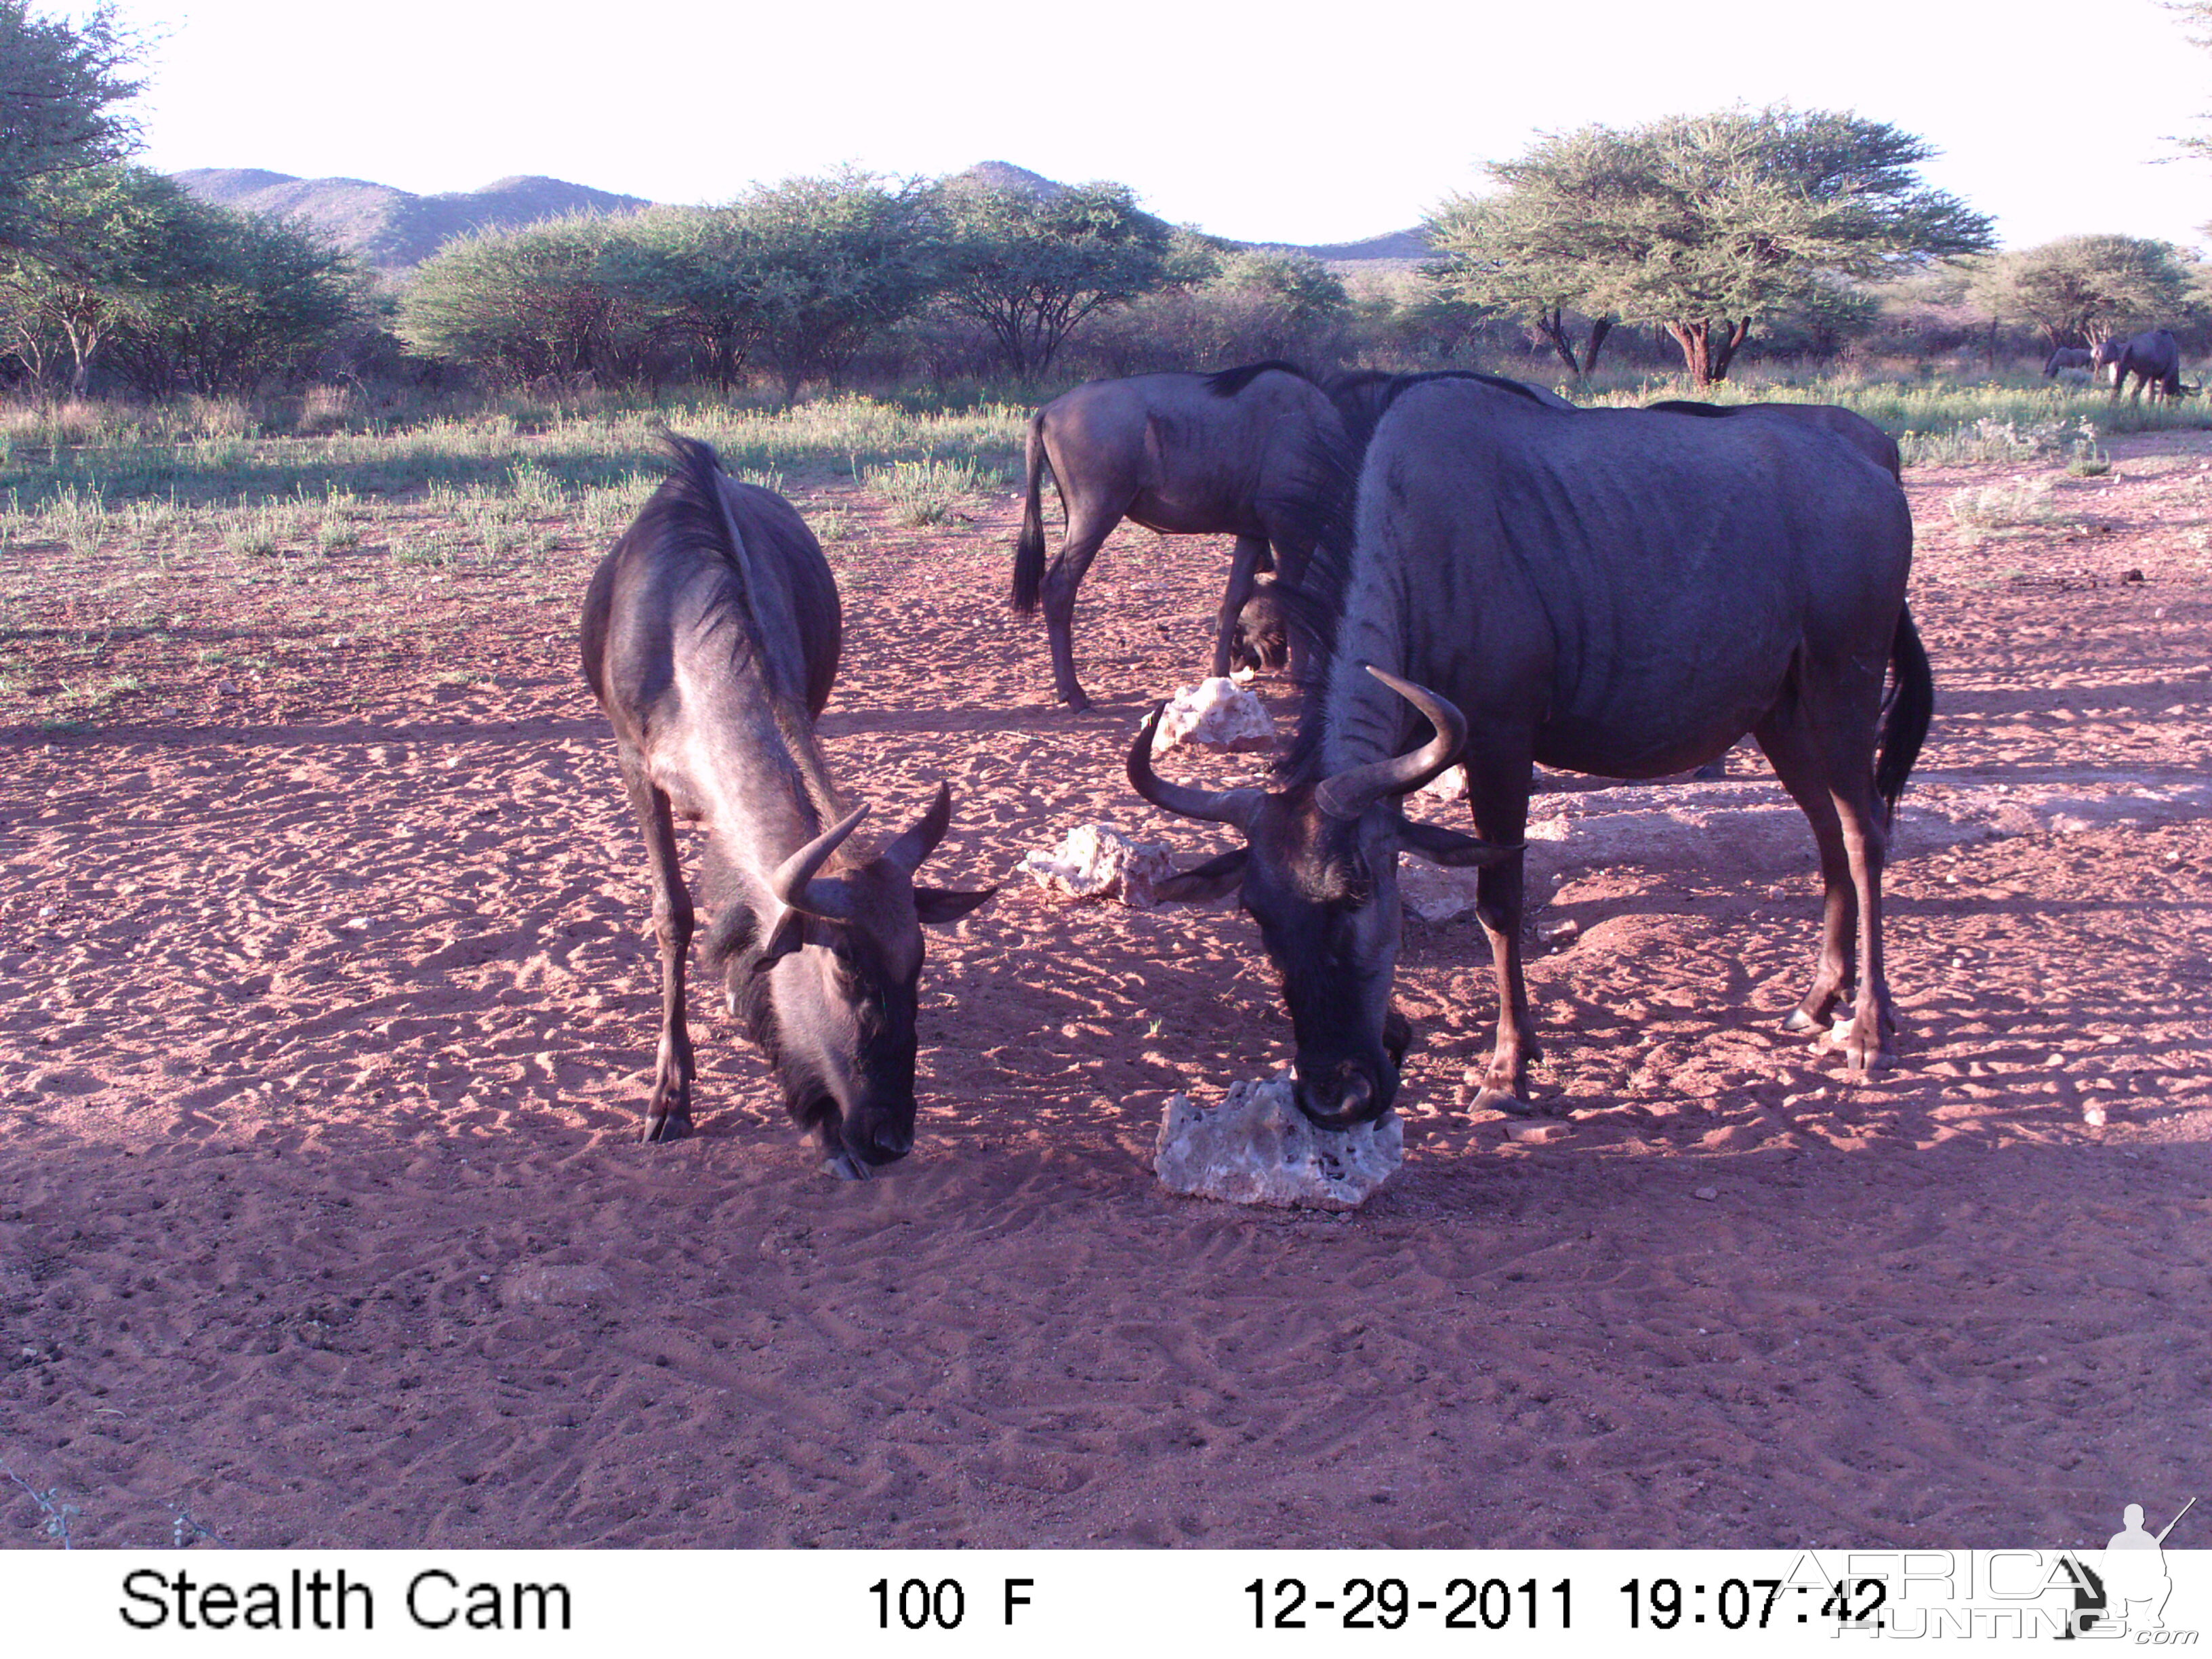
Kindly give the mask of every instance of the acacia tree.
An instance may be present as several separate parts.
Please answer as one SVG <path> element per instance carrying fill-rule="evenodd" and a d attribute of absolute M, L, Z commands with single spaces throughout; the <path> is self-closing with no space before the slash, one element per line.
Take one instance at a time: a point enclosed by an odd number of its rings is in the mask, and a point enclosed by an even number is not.
<path fill-rule="evenodd" d="M 368 309 L 363 276 L 319 229 L 184 198 L 168 233 L 172 264 L 111 339 L 109 349 L 137 389 L 152 397 L 186 388 L 204 393 L 247 392 L 273 376 L 300 374 Z"/>
<path fill-rule="evenodd" d="M 33 181 L 22 201 L 23 246 L 0 255 L 0 295 L 14 337 L 14 349 L 38 379 L 45 380 L 50 362 L 66 352 L 70 393 L 84 396 L 97 352 L 114 331 L 145 316 L 164 285 L 183 281 L 196 251 L 198 219 L 187 194 L 166 178 L 135 167 L 87 167 Z"/>
<path fill-rule="evenodd" d="M 0 0 L 0 248 L 20 248 L 39 234 L 43 224 L 32 198 L 34 185 L 58 174 L 114 161 L 137 147 L 137 127 L 120 108 L 143 84 L 131 73 L 136 63 L 137 46 L 118 23 L 112 3 L 97 4 L 79 23 L 33 15 L 26 0 Z"/>
<path fill-rule="evenodd" d="M 1773 108 L 1671 118 L 1629 131 L 1596 126 L 1544 138 L 1526 157 L 1508 165 L 1507 203 L 1468 216 L 1460 236 L 1451 235 L 1451 203 L 1435 217 L 1447 266 L 1510 264 L 1516 244 L 1534 248 L 1534 277 L 1525 291 L 1550 305 L 1662 327 L 1679 345 L 1689 376 L 1701 386 L 1719 381 L 1759 320 L 1822 302 L 1838 280 L 1868 281 L 1902 273 L 1935 258 L 1978 252 L 1991 246 L 1990 222 L 1947 193 L 1919 184 L 1915 169 L 1935 153 L 1922 139 L 1849 112 Z M 1488 240 L 1504 225 L 1519 240 Z"/>
<path fill-rule="evenodd" d="M 1978 263 L 1970 287 L 1971 298 L 1993 318 L 2030 320 L 2045 334 L 2049 347 L 2098 345 L 2118 331 L 2172 320 L 2192 307 L 2191 274 L 2179 249 L 2162 241 L 2112 234 L 2068 236 L 2029 250 Z"/>
<path fill-rule="evenodd" d="M 1502 188 L 1491 197 L 1449 197 L 1424 221 L 1428 240 L 1443 257 L 1425 269 L 1438 296 L 1483 311 L 1522 317 L 1534 326 L 1577 379 L 1590 372 L 1615 319 L 1603 312 L 1590 316 L 1587 345 L 1578 349 L 1568 314 L 1582 307 L 1591 291 L 1587 269 L 1595 210 L 1613 202 L 1623 189 L 1620 167 L 1630 154 L 1605 128 L 1589 128 L 1547 139 L 1525 158 L 1492 164 L 1486 170 Z M 1631 244 L 1611 250 L 1616 259 L 1635 257 Z"/>
<path fill-rule="evenodd" d="M 758 353 L 778 374 L 788 404 L 808 380 L 835 380 L 863 346 L 920 307 L 929 296 L 937 276 L 930 188 L 916 182 L 890 183 L 854 170 L 820 177 L 792 179 L 742 198 L 725 210 L 732 219 L 726 251 L 733 262 L 733 292 L 748 303 Z"/>
<path fill-rule="evenodd" d="M 1172 232 L 1164 222 L 1140 210 L 1127 186 L 1098 181 L 1046 194 L 1029 189 L 959 182 L 945 188 L 941 210 L 945 242 L 944 295 L 947 308 L 981 324 L 990 333 L 1007 368 L 1025 380 L 1044 373 L 1071 333 L 1103 307 L 1126 301 L 1163 285 L 1169 279 Z"/>
<path fill-rule="evenodd" d="M 583 374 L 620 382 L 637 375 L 651 343 L 656 319 L 639 296 L 623 289 L 607 266 L 609 252 L 625 234 L 625 222 L 591 214 L 545 221 L 513 232 L 481 234 L 453 240 L 422 265 L 399 305 L 396 333 L 419 355 L 466 363 L 499 378 L 518 381 Z"/>

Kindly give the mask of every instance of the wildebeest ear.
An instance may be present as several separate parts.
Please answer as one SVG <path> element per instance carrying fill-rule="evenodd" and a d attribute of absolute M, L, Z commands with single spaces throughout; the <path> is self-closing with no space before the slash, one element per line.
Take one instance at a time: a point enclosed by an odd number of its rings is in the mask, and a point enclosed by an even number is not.
<path fill-rule="evenodd" d="M 1449 867 L 1480 867 L 1499 864 L 1522 853 L 1524 844 L 1501 845 L 1443 827 L 1405 819 L 1399 827 L 1398 838 L 1401 847 L 1418 853 L 1435 863 Z"/>
<path fill-rule="evenodd" d="M 1199 866 L 1152 884 L 1155 898 L 1171 902 L 1203 902 L 1221 896 L 1240 887 L 1249 850 L 1248 847 L 1224 854 Z"/>
<path fill-rule="evenodd" d="M 795 909 L 787 908 L 775 927 L 753 964 L 753 972 L 758 973 L 771 968 L 776 962 L 799 950 L 804 943 L 805 914 Z"/>
<path fill-rule="evenodd" d="M 918 921 L 927 925 L 940 925 L 954 921 L 968 915 L 995 895 L 997 886 L 977 892 L 970 892 L 919 886 L 913 890 Z"/>

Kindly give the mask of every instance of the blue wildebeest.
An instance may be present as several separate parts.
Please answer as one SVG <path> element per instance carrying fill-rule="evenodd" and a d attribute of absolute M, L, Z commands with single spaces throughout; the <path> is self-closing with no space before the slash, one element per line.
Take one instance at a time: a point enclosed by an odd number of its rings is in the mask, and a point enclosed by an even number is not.
<path fill-rule="evenodd" d="M 1820 857 L 1826 905 L 1812 985 L 1787 1022 L 1793 1030 L 1823 1026 L 1856 971 L 1853 1018 L 1842 1046 L 1854 1071 L 1887 1062 L 1894 1023 L 1881 956 L 1881 879 L 1888 823 L 1929 722 L 1933 681 L 1904 599 L 1912 546 L 1910 515 L 1898 483 L 1842 439 L 1801 421 L 1700 418 L 1663 410 L 1555 410 L 1527 393 L 1475 381 L 1410 385 L 1383 402 L 1372 436 L 1347 441 L 1299 603 L 1316 638 L 1297 740 L 1279 766 L 1278 787 L 1211 792 L 1166 783 L 1152 771 L 1150 719 L 1127 757 L 1133 786 L 1163 810 L 1236 828 L 1247 843 L 1158 887 L 1161 897 L 1196 899 L 1238 888 L 1283 981 L 1296 1039 L 1296 1099 L 1314 1123 L 1339 1128 L 1377 1117 L 1395 1095 L 1407 1032 L 1389 1003 L 1401 927 L 1395 867 L 1401 848 L 1478 871 L 1478 908 L 1492 953 L 1501 1005 L 1498 1037 L 1478 1104 L 1522 1110 L 1535 1037 L 1522 976 L 1522 856 L 1532 762 L 1613 777 L 1651 777 L 1709 762 L 1748 730 L 1810 821 Z M 1457 758 L 1467 766 L 1474 836 L 1406 820 L 1400 800 Z"/>
<path fill-rule="evenodd" d="M 581 639 L 585 678 L 615 728 L 621 777 L 645 833 L 664 991 L 661 1036 L 644 1138 L 669 1140 L 689 1133 L 695 1061 L 685 1013 L 685 965 L 695 910 L 677 860 L 676 820 L 702 823 L 708 832 L 702 886 L 717 912 L 704 951 L 708 970 L 725 975 L 727 1002 L 769 1060 L 794 1121 L 818 1133 L 831 1171 L 853 1179 L 906 1154 L 914 1139 L 917 986 L 924 957 L 921 925 L 954 921 L 992 896 L 915 886 L 913 877 L 947 830 L 951 797 L 943 784 L 918 822 L 864 859 L 846 844 L 868 808 L 849 809 L 830 779 L 812 728 L 835 682 L 842 622 L 835 580 L 811 532 L 781 496 L 727 477 L 708 445 L 671 435 L 677 465 L 595 572 L 583 609 Z"/>
<path fill-rule="evenodd" d="M 1258 573 L 1271 567 L 1294 585 L 1308 552 L 1291 506 L 1308 492 L 1300 471 L 1316 438 L 1338 431 L 1336 410 L 1320 388 L 1292 365 L 1271 361 L 1214 374 L 1156 374 L 1089 382 L 1052 400 L 1032 416 L 1027 441 L 1024 519 L 1017 544 L 1012 604 L 1022 614 L 1044 607 L 1057 698 L 1079 712 L 1090 705 L 1076 676 L 1072 643 L 1073 608 L 1079 584 L 1102 544 L 1123 517 L 1163 534 L 1234 534 L 1237 544 L 1219 613 L 1212 673 L 1227 675 L 1235 624 Z M 1048 464 L 1066 520 L 1062 546 L 1048 570 L 1040 485 Z"/>
<path fill-rule="evenodd" d="M 2117 404 L 2129 375 L 2136 379 L 2131 401 L 2140 402 L 2144 387 L 2151 386 L 2154 401 L 2179 398 L 2184 392 L 2179 376 L 2180 360 L 2178 343 L 2171 331 L 2158 328 L 2125 338 L 2115 337 L 2102 343 L 2096 350 L 2094 367 L 2100 372 L 2109 367 L 2112 373 L 2112 403 Z"/>
<path fill-rule="evenodd" d="M 2042 372 L 2045 378 L 2056 378 L 2063 370 L 2074 369 L 2094 371 L 2095 365 L 2094 354 L 2090 349 L 2080 347 L 2060 347 L 2054 349 L 2046 360 Z"/>

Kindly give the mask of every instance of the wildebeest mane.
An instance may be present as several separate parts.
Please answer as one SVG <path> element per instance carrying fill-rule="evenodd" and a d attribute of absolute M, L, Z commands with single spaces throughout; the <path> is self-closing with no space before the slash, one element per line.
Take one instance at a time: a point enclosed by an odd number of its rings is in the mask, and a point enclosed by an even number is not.
<path fill-rule="evenodd" d="M 737 581 L 717 597 L 716 606 L 730 615 L 734 655 L 756 661 L 779 703 L 789 703 L 811 726 L 804 709 L 807 694 L 805 669 L 797 652 L 799 630 L 813 620 L 791 615 L 792 597 L 783 584 L 756 580 L 752 560 L 778 555 L 774 545 L 756 548 L 744 542 L 722 491 L 727 477 L 710 444 L 665 430 L 660 436 L 675 467 L 645 505 L 629 533 L 672 553 L 685 553 L 721 563 L 734 574 Z"/>
<path fill-rule="evenodd" d="M 1280 360 L 1269 360 L 1218 372 L 1205 377 L 1204 384 L 1207 391 L 1215 396 L 1225 398 L 1237 396 L 1261 374 L 1270 372 L 1280 372 L 1312 383 L 1312 377 L 1297 364 Z"/>
<path fill-rule="evenodd" d="M 1324 386 L 1343 420 L 1343 434 L 1317 433 L 1307 449 L 1304 484 L 1294 506 L 1299 529 L 1311 539 L 1313 551 L 1303 579 L 1296 590 L 1279 584 L 1276 591 L 1289 624 L 1301 637 L 1302 650 L 1292 653 L 1302 702 L 1299 725 L 1291 745 L 1275 764 L 1279 780 L 1289 785 L 1316 781 L 1325 721 L 1322 712 L 1330 663 L 1353 577 L 1357 490 L 1365 454 L 1382 416 L 1408 389 L 1439 380 L 1477 382 L 1523 398 L 1540 408 L 1560 413 L 1526 386 L 1510 379 L 1472 371 L 1451 370 L 1406 374 L 1361 370 L 1336 377 Z"/>
<path fill-rule="evenodd" d="M 1374 370 L 1359 370 L 1336 375 L 1322 386 L 1348 430 L 1363 450 L 1383 414 L 1406 390 L 1420 384 L 1444 380 L 1478 381 L 1522 398 L 1541 407 L 1553 407 L 1524 383 L 1508 378 L 1470 370 L 1444 370 L 1400 374 Z"/>

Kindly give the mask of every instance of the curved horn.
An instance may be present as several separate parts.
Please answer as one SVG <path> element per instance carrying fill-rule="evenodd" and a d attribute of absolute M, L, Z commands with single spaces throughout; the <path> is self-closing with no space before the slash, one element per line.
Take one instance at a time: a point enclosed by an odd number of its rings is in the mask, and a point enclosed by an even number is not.
<path fill-rule="evenodd" d="M 1202 791 L 1168 782 L 1157 777 L 1152 769 L 1151 757 L 1155 732 L 1167 704 L 1164 701 L 1157 704 L 1141 726 L 1127 757 L 1127 773 L 1131 785 L 1141 797 L 1165 811 L 1194 819 L 1224 823 L 1244 830 L 1265 795 L 1263 791 L 1251 787 L 1220 792 Z"/>
<path fill-rule="evenodd" d="M 779 867 L 771 880 L 771 889 L 777 899 L 788 908 L 829 921 L 848 920 L 852 910 L 851 899 L 841 883 L 816 883 L 814 878 L 828 859 L 867 815 L 870 808 L 864 804 L 792 854 Z"/>
<path fill-rule="evenodd" d="M 1431 723 L 1436 733 L 1430 742 L 1407 754 L 1352 768 L 1321 783 L 1315 798 L 1325 813 L 1341 820 L 1356 819 L 1382 796 L 1405 793 L 1431 780 L 1457 758 L 1468 733 L 1466 719 L 1454 705 L 1433 692 L 1368 665 L 1362 665 L 1369 674 L 1412 703 Z"/>
<path fill-rule="evenodd" d="M 939 844 L 950 823 L 950 785 L 941 781 L 935 797 L 922 817 L 884 847 L 879 856 L 911 877 Z"/>

